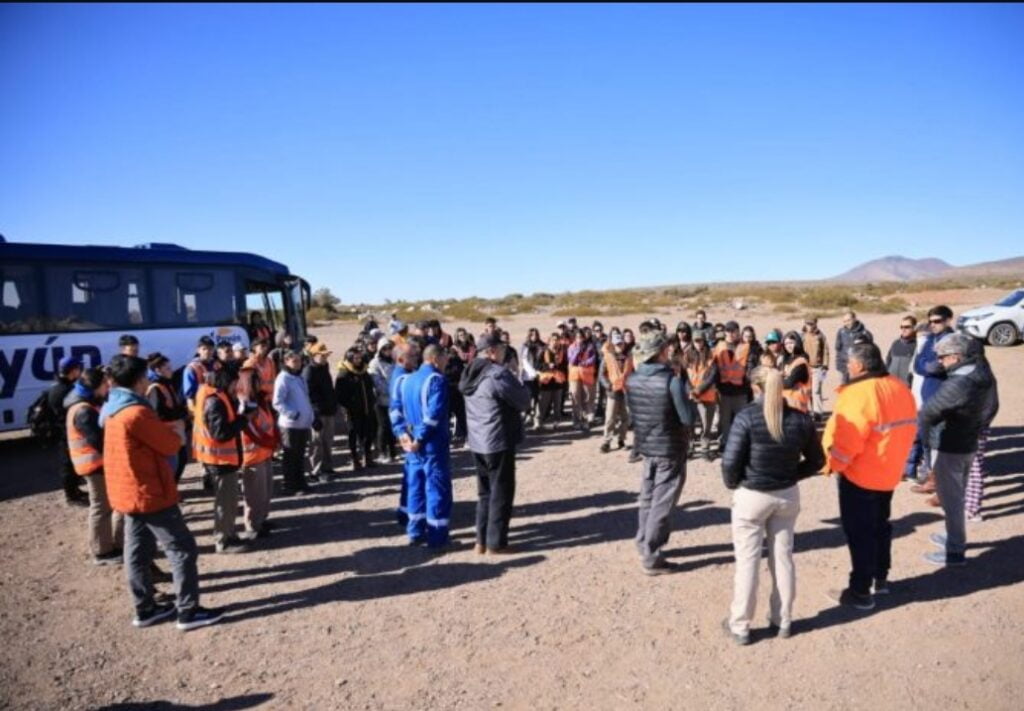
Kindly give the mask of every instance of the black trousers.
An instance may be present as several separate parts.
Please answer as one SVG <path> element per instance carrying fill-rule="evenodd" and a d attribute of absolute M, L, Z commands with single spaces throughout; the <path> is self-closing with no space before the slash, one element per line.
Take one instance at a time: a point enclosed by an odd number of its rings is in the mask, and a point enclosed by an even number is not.
<path fill-rule="evenodd" d="M 870 594 L 873 579 L 886 579 L 891 565 L 891 549 L 892 527 L 890 521 L 892 492 L 875 491 L 862 488 L 841 476 L 839 483 L 839 498 L 841 521 L 850 552 L 852 567 L 849 579 L 849 587 L 856 593 L 863 595 Z"/>
<path fill-rule="evenodd" d="M 477 542 L 491 549 L 499 549 L 508 546 L 508 533 L 515 491 L 515 449 L 509 449 L 501 452 L 486 454 L 474 453 L 478 484 L 478 498 L 476 518 Z"/>
<path fill-rule="evenodd" d="M 467 422 L 464 396 L 457 388 L 449 386 L 449 402 L 451 414 L 456 420 L 454 437 L 457 439 L 465 439 L 467 435 Z"/>
<path fill-rule="evenodd" d="M 84 479 L 78 475 L 74 470 L 70 455 L 67 438 L 64 436 L 57 442 L 58 454 L 58 468 L 60 479 L 61 487 L 68 499 L 79 497 L 84 493 L 81 488 L 84 484 Z"/>
<path fill-rule="evenodd" d="M 304 478 L 305 455 L 310 436 L 311 429 L 299 429 L 281 428 L 282 450 L 282 472 L 284 488 L 290 492 L 309 487 Z"/>
<path fill-rule="evenodd" d="M 390 423 L 390 419 L 387 405 L 375 405 L 377 421 L 377 429 L 376 433 L 377 451 L 378 456 L 394 458 L 397 454 L 397 446 Z"/>
<path fill-rule="evenodd" d="M 367 414 L 348 412 L 350 425 L 349 434 L 349 446 L 351 455 L 354 462 L 360 460 L 360 451 L 364 455 L 366 460 L 370 460 L 372 456 L 372 448 L 377 429 L 377 419 L 375 413 L 371 412 Z"/>

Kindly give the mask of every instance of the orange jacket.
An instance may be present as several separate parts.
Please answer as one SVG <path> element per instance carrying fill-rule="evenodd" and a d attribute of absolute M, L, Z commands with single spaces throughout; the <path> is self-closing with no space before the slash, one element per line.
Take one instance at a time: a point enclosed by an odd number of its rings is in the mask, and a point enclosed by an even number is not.
<path fill-rule="evenodd" d="M 904 382 L 894 376 L 886 375 L 859 379 L 839 388 L 834 411 L 826 426 L 822 443 L 827 455 L 828 469 L 842 475 L 861 488 L 879 491 L 892 491 L 898 485 L 916 433 L 917 421 L 916 405 L 910 390 Z"/>
<path fill-rule="evenodd" d="M 104 474 L 110 506 L 116 511 L 126 514 L 154 513 L 175 505 L 179 502 L 178 490 L 168 458 L 177 453 L 182 446 L 182 441 L 167 423 L 162 422 L 151 408 L 140 403 L 123 408 L 107 418 L 104 424 Z"/>

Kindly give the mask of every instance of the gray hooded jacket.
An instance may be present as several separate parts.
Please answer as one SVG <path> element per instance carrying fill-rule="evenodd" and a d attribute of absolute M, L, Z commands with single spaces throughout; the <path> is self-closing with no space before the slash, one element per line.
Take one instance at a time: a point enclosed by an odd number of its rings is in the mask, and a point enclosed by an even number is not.
<path fill-rule="evenodd" d="M 522 414 L 530 407 L 530 392 L 508 369 L 496 364 L 485 358 L 479 357 L 472 361 L 460 379 L 459 390 L 465 397 L 469 449 L 475 453 L 490 454 L 512 449 L 523 440 Z"/>

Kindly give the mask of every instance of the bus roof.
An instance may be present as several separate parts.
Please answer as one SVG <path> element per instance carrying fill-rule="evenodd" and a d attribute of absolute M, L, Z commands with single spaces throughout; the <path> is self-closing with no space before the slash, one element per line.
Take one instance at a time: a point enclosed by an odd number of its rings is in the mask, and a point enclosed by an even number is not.
<path fill-rule="evenodd" d="M 241 266 L 264 270 L 284 276 L 289 276 L 289 269 L 283 264 L 254 254 L 241 252 L 198 251 L 167 243 L 151 243 L 128 247 L 120 247 L 85 245 L 66 245 L 6 242 L 0 239 L 0 260 L 30 260 L 96 262 L 164 263 Z"/>

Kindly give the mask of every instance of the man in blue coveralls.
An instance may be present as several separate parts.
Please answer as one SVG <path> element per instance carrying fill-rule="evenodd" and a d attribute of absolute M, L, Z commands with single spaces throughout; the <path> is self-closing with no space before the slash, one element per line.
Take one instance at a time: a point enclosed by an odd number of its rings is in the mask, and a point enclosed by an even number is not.
<path fill-rule="evenodd" d="M 388 384 L 389 402 L 389 418 L 394 436 L 399 441 L 408 434 L 402 403 L 402 388 L 404 383 L 419 365 L 419 350 L 415 343 L 410 342 L 395 348 L 396 367 L 392 371 Z M 410 459 L 406 454 L 403 466 L 399 506 L 396 512 L 397 523 L 404 528 L 409 524 L 407 503 Z"/>
<path fill-rule="evenodd" d="M 406 455 L 408 492 L 408 523 L 407 530 L 411 545 L 427 544 L 431 548 L 441 548 L 449 543 L 450 516 L 452 507 L 448 390 L 444 372 L 448 355 L 438 344 L 430 344 L 423 350 L 423 363 L 417 371 L 408 376 L 400 388 L 405 429 L 399 438 Z"/>

